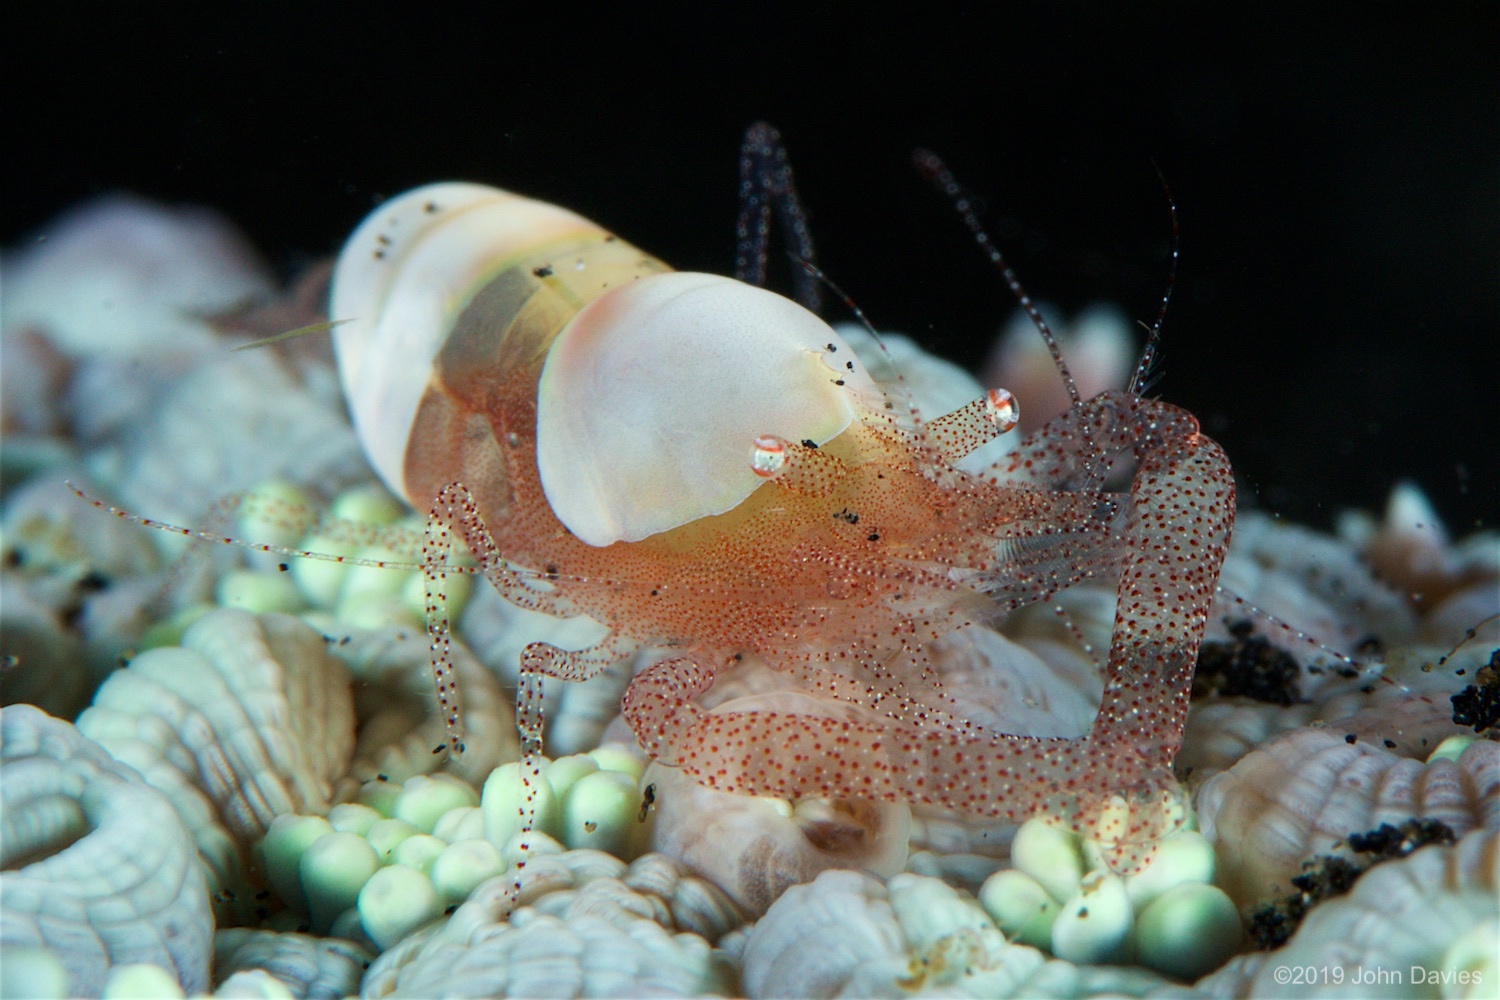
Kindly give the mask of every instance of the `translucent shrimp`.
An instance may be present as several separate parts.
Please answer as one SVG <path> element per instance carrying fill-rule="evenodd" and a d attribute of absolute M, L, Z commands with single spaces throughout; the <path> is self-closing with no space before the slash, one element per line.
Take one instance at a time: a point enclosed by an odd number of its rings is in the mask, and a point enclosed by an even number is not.
<path fill-rule="evenodd" d="M 378 209 L 351 237 L 336 268 L 331 312 L 341 371 L 360 438 L 386 484 L 431 515 L 425 557 L 438 684 L 456 749 L 461 718 L 447 674 L 443 576 L 455 534 L 507 601 L 558 616 L 587 615 L 609 628 L 604 640 L 578 652 L 535 643 L 523 653 L 519 719 L 533 753 L 541 741 L 539 677 L 584 680 L 643 646 L 669 647 L 673 655 L 636 676 L 622 701 L 625 718 L 648 754 L 713 788 L 761 795 L 902 800 L 1017 821 L 1041 813 L 1103 843 L 1117 868 L 1138 866 L 1181 816 L 1171 764 L 1182 739 L 1194 663 L 1234 518 L 1230 464 L 1187 411 L 1121 391 L 1078 402 L 981 474 L 960 470 L 957 460 L 1015 425 L 1015 401 L 999 390 L 928 421 L 901 395 L 887 396 L 835 331 L 800 305 L 735 279 L 671 272 L 664 264 L 567 210 L 475 184 L 436 184 L 402 195 Z M 996 733 L 958 714 L 927 661 L 928 643 L 1092 577 L 1120 578 L 1102 705 L 1089 733 L 1069 740 Z M 747 137 L 741 274 L 762 275 L 769 204 L 777 204 L 799 257 L 812 255 L 775 130 L 757 125 Z M 752 654 L 829 700 L 828 713 L 708 712 L 696 703 L 724 668 Z"/>

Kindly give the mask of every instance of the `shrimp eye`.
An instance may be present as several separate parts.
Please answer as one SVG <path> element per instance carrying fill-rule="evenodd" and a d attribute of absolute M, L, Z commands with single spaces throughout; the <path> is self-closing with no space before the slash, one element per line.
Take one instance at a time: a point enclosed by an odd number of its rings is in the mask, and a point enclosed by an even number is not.
<path fill-rule="evenodd" d="M 1011 392 L 1001 388 L 988 390 L 985 405 L 987 416 L 1001 434 L 1008 432 L 1019 423 L 1019 405 Z"/>
<path fill-rule="evenodd" d="M 783 469 L 787 461 L 786 449 L 781 439 L 771 436 L 756 437 L 752 448 L 750 465 L 753 471 L 761 477 L 769 478 L 774 476 Z"/>

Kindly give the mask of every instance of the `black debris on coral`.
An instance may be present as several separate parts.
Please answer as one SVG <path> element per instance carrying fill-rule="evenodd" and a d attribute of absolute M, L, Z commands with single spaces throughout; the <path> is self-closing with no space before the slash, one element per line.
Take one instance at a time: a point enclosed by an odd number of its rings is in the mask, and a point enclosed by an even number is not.
<path fill-rule="evenodd" d="M 1454 723 L 1471 728 L 1477 733 L 1482 733 L 1500 724 L 1500 649 L 1495 649 L 1488 663 L 1475 674 L 1475 682 L 1451 697 Z"/>
<path fill-rule="evenodd" d="M 1262 904 L 1251 914 L 1250 935 L 1258 950 L 1271 950 L 1279 947 L 1292 937 L 1308 910 L 1321 901 L 1346 893 L 1365 869 L 1364 865 L 1339 856 L 1322 856 L 1305 864 L 1305 872 L 1290 879 L 1297 892 L 1275 902 Z"/>
<path fill-rule="evenodd" d="M 1456 837 L 1451 828 L 1438 820 L 1417 818 L 1408 820 L 1398 826 L 1386 824 L 1364 834 L 1351 834 L 1347 839 L 1348 846 L 1357 853 L 1373 855 L 1372 863 L 1404 857 L 1420 847 L 1432 844 L 1448 845 L 1456 842 Z"/>
<path fill-rule="evenodd" d="M 1205 642 L 1201 645 L 1193 686 L 1193 697 L 1218 697 L 1241 696 L 1268 703 L 1289 706 L 1300 701 L 1300 667 L 1290 655 L 1273 647 L 1263 636 L 1255 636 L 1253 624 L 1249 620 L 1225 621 L 1233 640 L 1226 642 Z"/>
<path fill-rule="evenodd" d="M 1323 855 L 1305 863 L 1303 873 L 1290 879 L 1296 892 L 1280 900 L 1261 904 L 1251 915 L 1250 934 L 1258 950 L 1270 950 L 1281 946 L 1295 933 L 1307 911 L 1320 902 L 1346 893 L 1363 873 L 1376 864 L 1406 856 L 1418 848 L 1432 844 L 1453 844 L 1457 838 L 1451 829 L 1435 819 L 1411 819 L 1397 826 L 1386 824 L 1368 832 L 1351 834 L 1346 840 L 1350 849 L 1369 858 L 1351 859 L 1336 855 Z"/>

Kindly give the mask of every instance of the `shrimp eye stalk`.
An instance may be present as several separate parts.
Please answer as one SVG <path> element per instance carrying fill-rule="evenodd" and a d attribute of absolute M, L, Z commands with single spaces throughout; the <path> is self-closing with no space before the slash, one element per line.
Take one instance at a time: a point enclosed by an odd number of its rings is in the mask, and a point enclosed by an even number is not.
<path fill-rule="evenodd" d="M 978 398 L 951 412 L 931 421 L 927 429 L 931 439 L 945 460 L 955 462 L 998 437 L 1013 430 L 1019 423 L 1019 405 L 1013 394 L 1002 388 L 995 388 Z"/>

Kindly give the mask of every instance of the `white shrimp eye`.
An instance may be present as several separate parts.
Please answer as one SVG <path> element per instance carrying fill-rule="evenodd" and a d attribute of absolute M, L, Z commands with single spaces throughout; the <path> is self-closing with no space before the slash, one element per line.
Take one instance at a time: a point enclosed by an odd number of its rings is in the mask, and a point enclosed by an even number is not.
<path fill-rule="evenodd" d="M 752 447 L 750 464 L 752 471 L 764 478 L 772 478 L 785 467 L 787 460 L 786 451 L 781 439 L 768 436 L 757 437 Z"/>
<path fill-rule="evenodd" d="M 559 520 L 582 541 L 595 546 L 641 539 L 735 507 L 760 486 L 766 474 L 745 462 L 745 443 L 763 435 L 822 444 L 841 433 L 854 419 L 857 406 L 875 410 L 883 397 L 861 365 L 847 366 L 854 353 L 835 331 L 807 310 L 782 296 L 722 276 L 665 272 L 613 288 L 584 307 L 559 334 L 548 351 L 538 388 L 536 445 L 538 467 L 545 496 Z"/>
<path fill-rule="evenodd" d="M 1011 392 L 1001 388 L 995 388 L 988 391 L 986 395 L 986 414 L 999 433 L 1006 433 L 1015 428 L 1019 421 L 1019 405 Z"/>

